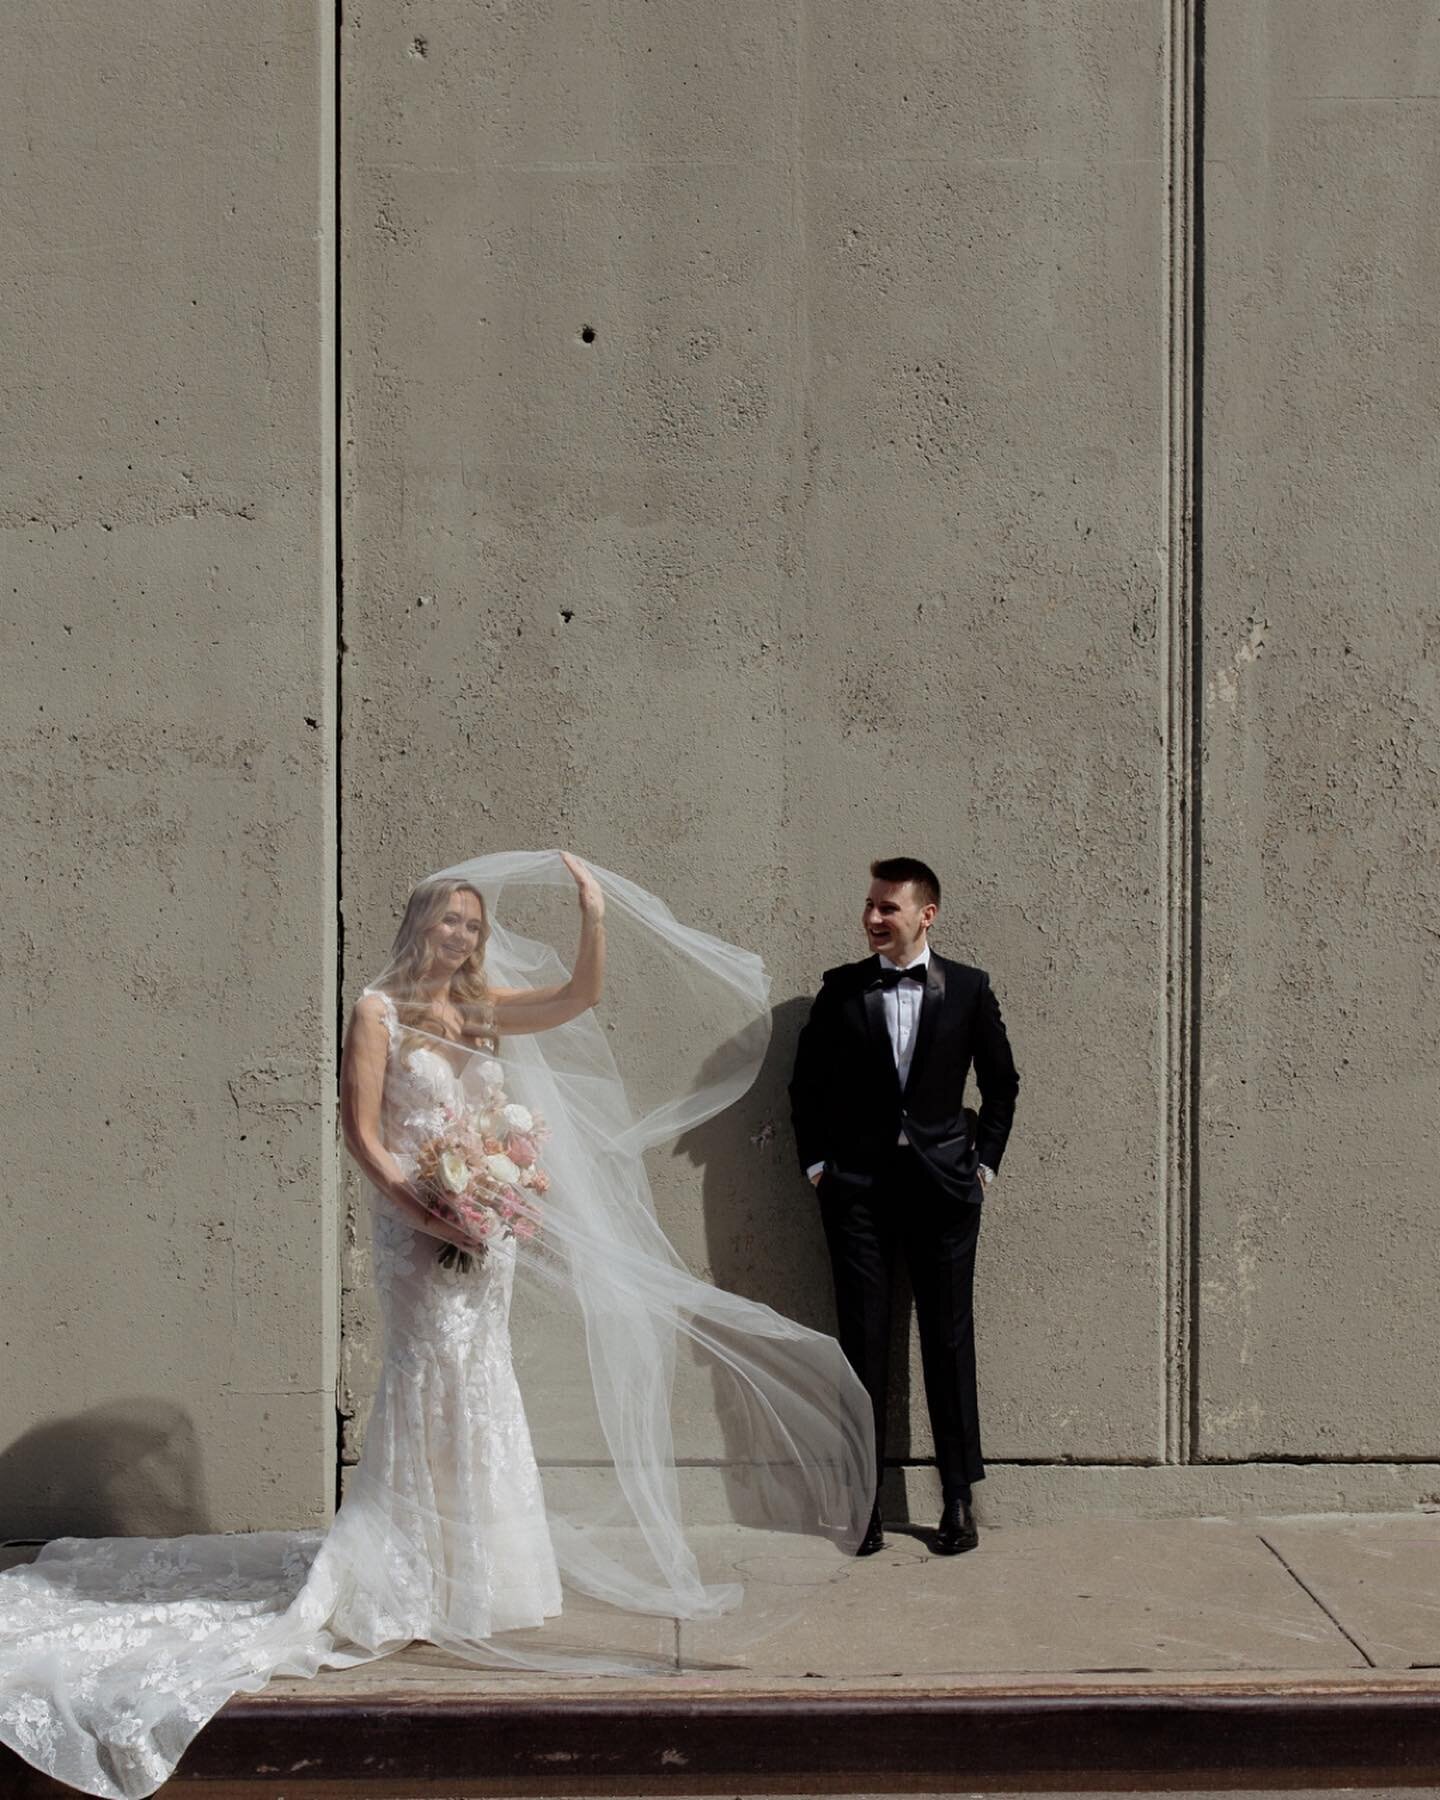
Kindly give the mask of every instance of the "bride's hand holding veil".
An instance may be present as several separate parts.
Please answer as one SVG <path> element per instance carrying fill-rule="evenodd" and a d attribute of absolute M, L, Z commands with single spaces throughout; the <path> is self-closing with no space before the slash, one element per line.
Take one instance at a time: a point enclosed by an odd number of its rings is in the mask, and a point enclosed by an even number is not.
<path fill-rule="evenodd" d="M 571 852 L 562 852 L 560 859 L 576 882 L 582 914 L 593 917 L 597 922 L 604 917 L 604 894 L 598 882 L 585 864 Z"/>
<path fill-rule="evenodd" d="M 565 984 L 520 989 L 497 987 L 491 989 L 497 1031 L 503 1036 L 540 1032 L 568 1022 L 598 1004 L 603 988 L 605 951 L 604 928 L 604 895 L 600 885 L 584 863 L 567 851 L 560 859 L 576 884 L 581 914 L 581 932 L 573 972 Z"/>

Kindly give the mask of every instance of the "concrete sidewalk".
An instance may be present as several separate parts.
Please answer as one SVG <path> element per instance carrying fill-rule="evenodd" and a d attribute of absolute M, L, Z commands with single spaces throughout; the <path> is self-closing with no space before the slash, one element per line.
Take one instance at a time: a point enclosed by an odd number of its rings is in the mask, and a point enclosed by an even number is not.
<path fill-rule="evenodd" d="M 1440 1517 L 1440 1512 L 1393 1516 L 1177 1521 L 1097 1520 L 983 1530 L 978 1551 L 950 1559 L 931 1555 L 927 1527 L 887 1526 L 887 1549 L 870 1559 L 840 1562 L 827 1552 L 797 1566 L 793 1542 L 768 1549 L 764 1535 L 695 1531 L 708 1579 L 741 1578 L 761 1610 L 773 1599 L 778 1622 L 757 1639 L 723 1619 L 697 1623 L 625 1621 L 624 1641 L 637 1653 L 669 1656 L 694 1685 L 741 1689 L 792 1682 L 929 1684 L 960 1677 L 1004 1681 L 1049 1676 L 1097 1678 L 1109 1675 L 1355 1677 L 1440 1674 Z M 537 1677 L 481 1671 L 420 1646 L 384 1662 L 320 1681 L 327 1691 L 361 1693 L 377 1686 L 555 1686 Z M 616 1621 L 607 1614 L 595 1641 L 617 1642 Z"/>
<path fill-rule="evenodd" d="M 928 1550 L 929 1530 L 889 1528 L 887 1549 L 821 1589 L 792 1622 L 743 1653 L 751 1673 L 839 1680 L 1060 1674 L 1402 1671 L 1440 1670 L 1440 1513 L 1405 1516 L 1234 1521 L 1094 1521 L 983 1531 L 978 1551 L 959 1558 L 937 1559 Z M 681 1662 L 724 1660 L 727 1647 L 725 1622 L 681 1628 Z"/>
<path fill-rule="evenodd" d="M 167 1793 L 203 1786 L 206 1795 L 476 1795 L 489 1793 L 690 1792 L 990 1791 L 1045 1786 L 1440 1785 L 1440 1513 L 1180 1521 L 1096 1520 L 983 1530 L 976 1553 L 937 1559 L 923 1527 L 890 1527 L 886 1551 L 858 1562 L 827 1555 L 799 1568 L 754 1534 L 698 1533 L 707 1579 L 733 1570 L 777 1616 L 760 1637 L 742 1645 L 729 1622 L 622 1621 L 630 1649 L 669 1659 L 668 1674 L 583 1679 L 474 1668 L 423 1645 L 355 1670 L 274 1683 L 262 1694 L 233 1701 L 196 1743 Z M 596 1630 L 596 1642 L 615 1643 L 614 1619 Z"/>

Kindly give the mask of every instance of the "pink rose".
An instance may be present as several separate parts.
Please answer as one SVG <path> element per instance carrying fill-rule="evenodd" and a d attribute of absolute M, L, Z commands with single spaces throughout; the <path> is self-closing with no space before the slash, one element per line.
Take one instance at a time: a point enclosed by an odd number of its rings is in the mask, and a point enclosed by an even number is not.
<path fill-rule="evenodd" d="M 495 1224 L 494 1214 L 487 1207 L 471 1205 L 465 1207 L 460 1221 L 467 1232 L 476 1239 L 483 1240 L 492 1235 Z"/>
<path fill-rule="evenodd" d="M 507 1141 L 506 1152 L 512 1161 L 520 1168 L 527 1168 L 535 1163 L 537 1156 L 537 1148 L 532 1137 L 526 1134 L 518 1133 L 510 1136 Z"/>

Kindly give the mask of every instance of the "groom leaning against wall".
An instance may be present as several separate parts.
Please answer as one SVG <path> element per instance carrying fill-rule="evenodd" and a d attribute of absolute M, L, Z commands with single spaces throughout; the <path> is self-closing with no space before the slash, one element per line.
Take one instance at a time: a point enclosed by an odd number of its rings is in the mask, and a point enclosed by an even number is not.
<path fill-rule="evenodd" d="M 984 1475 L 978 1413 L 972 1289 L 983 1194 L 994 1182 L 1011 1128 L 1019 1081 L 998 1003 L 985 971 L 936 955 L 927 938 L 940 906 L 940 882 L 925 863 L 902 856 L 873 863 L 861 920 L 872 955 L 827 971 L 798 1044 L 790 1094 L 799 1161 L 818 1194 L 833 1270 L 840 1344 L 868 1390 L 874 1411 L 877 1472 L 883 1470 L 892 1288 L 897 1249 L 906 1259 L 919 1326 L 926 1393 L 942 1487 L 943 1511 L 933 1549 L 951 1555 L 977 1546 L 971 1489 Z M 884 1546 L 878 1491 L 869 1528 L 857 1554 L 871 1554 Z M 964 1106 L 966 1079 L 973 1065 L 980 1095 L 979 1115 Z"/>

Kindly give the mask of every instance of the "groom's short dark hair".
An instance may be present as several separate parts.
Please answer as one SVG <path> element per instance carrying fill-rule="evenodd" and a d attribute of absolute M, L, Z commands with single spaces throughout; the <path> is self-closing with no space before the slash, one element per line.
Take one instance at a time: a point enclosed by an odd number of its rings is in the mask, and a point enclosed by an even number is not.
<path fill-rule="evenodd" d="M 894 884 L 913 883 L 922 904 L 940 905 L 941 894 L 939 880 L 932 869 L 922 861 L 908 857 L 895 857 L 873 861 L 870 868 L 872 878 Z"/>

